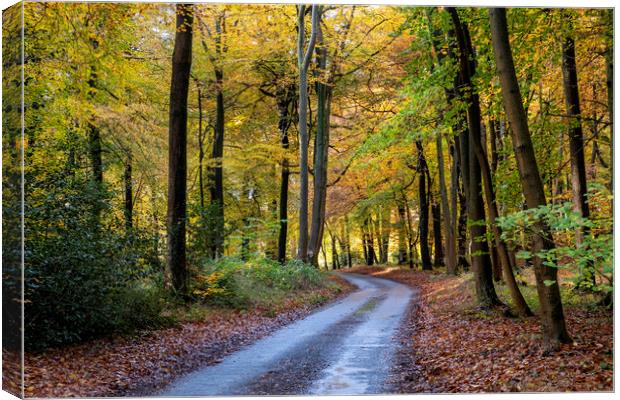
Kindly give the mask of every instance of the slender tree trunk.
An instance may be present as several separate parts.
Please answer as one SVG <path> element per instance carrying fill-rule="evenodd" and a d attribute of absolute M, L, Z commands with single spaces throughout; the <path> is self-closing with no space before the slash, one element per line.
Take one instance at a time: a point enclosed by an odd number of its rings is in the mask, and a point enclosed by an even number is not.
<path fill-rule="evenodd" d="M 198 157 L 198 161 L 199 173 L 198 171 L 199 187 L 200 201 L 201 211 L 204 212 L 205 203 L 204 186 L 204 142 L 205 134 L 203 130 L 203 117 L 202 98 L 202 94 L 200 86 L 198 86 L 197 91 L 198 107 L 199 115 L 198 138 L 198 148 L 199 152 Z"/>
<path fill-rule="evenodd" d="M 297 48 L 299 75 L 299 123 L 300 171 L 300 197 L 298 258 L 304 262 L 308 262 L 308 148 L 307 113 L 308 103 L 307 74 L 311 56 L 314 50 L 319 20 L 320 6 L 316 5 L 312 5 L 312 30 L 307 48 L 304 54 L 305 34 L 304 23 L 305 5 L 298 5 L 298 37 Z"/>
<path fill-rule="evenodd" d="M 124 204 L 124 211 L 125 227 L 127 236 L 131 231 L 133 227 L 133 197 L 132 174 L 132 151 L 128 150 L 127 152 L 124 169 L 124 185 L 125 189 Z"/>
<path fill-rule="evenodd" d="M 319 81 L 316 82 L 317 102 L 317 123 L 316 136 L 314 144 L 313 202 L 309 244 L 309 258 L 312 263 L 316 263 L 319 247 L 322 242 L 325 220 L 326 193 L 327 191 L 327 167 L 329 136 L 329 124 L 331 105 L 331 86 L 326 82 Z M 321 16 L 319 16 L 319 21 L 317 31 L 316 47 L 317 61 L 317 78 L 324 79 L 327 65 L 327 49 L 323 41 L 323 36 L 321 26 Z"/>
<path fill-rule="evenodd" d="M 187 106 L 192 53 L 193 5 L 177 4 L 176 9 L 176 29 L 174 50 L 172 60 L 172 76 L 170 93 L 169 132 L 169 163 L 167 227 L 168 235 L 168 263 L 172 277 L 172 283 L 175 291 L 184 297 L 187 296 L 189 276 L 186 264 L 186 239 L 185 235 L 186 225 L 187 148 Z"/>
<path fill-rule="evenodd" d="M 424 156 L 422 144 L 420 141 L 416 141 L 416 143 L 418 158 L 417 170 L 419 175 L 419 182 L 418 191 L 420 216 L 419 221 L 420 247 L 422 267 L 423 270 L 432 270 L 432 266 L 428 239 L 429 223 L 429 206 L 427 192 L 426 181 L 427 171 L 428 167 Z"/>
<path fill-rule="evenodd" d="M 406 232 L 408 248 L 408 255 L 409 266 L 412 270 L 414 266 L 413 248 L 414 249 L 413 231 L 413 227 L 410 208 L 408 204 L 408 200 L 404 191 L 401 191 L 402 196 L 402 200 L 405 207 L 406 225 Z"/>
<path fill-rule="evenodd" d="M 407 255 L 406 234 L 406 224 L 405 207 L 403 203 L 399 202 L 397 207 L 398 215 L 398 265 L 403 265 L 407 263 Z"/>
<path fill-rule="evenodd" d="M 283 264 L 286 260 L 286 251 L 288 220 L 288 194 L 289 178 L 290 174 L 288 157 L 285 156 L 281 162 L 281 179 L 279 209 L 279 226 L 278 249 L 278 261 Z M 289 109 L 289 104 L 293 102 L 294 92 L 295 92 L 294 88 L 286 88 L 278 97 L 279 125 L 281 145 L 285 152 L 289 150 L 289 144 L 288 129 L 290 124 Z"/>
<path fill-rule="evenodd" d="M 347 262 L 348 268 L 352 268 L 352 256 L 351 252 L 350 235 L 348 216 L 346 213 L 344 217 L 345 238 L 346 248 L 347 258 Z"/>
<path fill-rule="evenodd" d="M 590 216 L 588 203 L 585 161 L 585 153 L 582 126 L 576 62 L 575 45 L 573 37 L 569 34 L 565 36 L 562 46 L 562 65 L 564 89 L 567 112 L 569 119 L 569 148 L 571 164 L 571 183 L 574 209 L 586 219 Z M 582 271 L 582 281 L 589 286 L 595 284 L 594 266 L 589 262 Z M 579 247 L 590 232 L 588 226 L 584 226 L 575 232 L 576 245 Z M 570 30 L 573 23 L 569 20 Z"/>
<path fill-rule="evenodd" d="M 102 151 L 100 131 L 94 120 L 94 115 L 93 120 L 88 123 L 89 130 L 88 134 L 89 154 L 92 171 L 92 181 L 97 185 L 98 189 L 102 189 L 103 178 L 103 174 Z M 94 67 L 91 66 L 89 79 L 88 81 L 88 85 L 91 91 L 89 95 L 90 100 L 94 102 L 93 94 L 97 88 L 97 74 Z M 98 42 L 94 39 L 91 43 L 94 50 L 98 48 Z M 97 207 L 96 211 L 97 217 L 101 210 Z"/>
<path fill-rule="evenodd" d="M 444 164 L 443 145 L 442 147 L 443 137 L 439 133 L 436 138 L 437 151 L 438 155 L 438 162 L 439 178 L 441 205 L 444 211 L 443 216 L 445 236 L 446 254 L 446 265 L 447 273 L 452 275 L 456 274 L 457 262 L 456 244 L 455 240 L 454 229 L 455 222 L 452 218 L 451 208 L 449 207 L 449 203 L 445 175 Z M 454 170 L 451 174 L 455 174 Z"/>
<path fill-rule="evenodd" d="M 504 107 L 510 122 L 514 150 L 524 194 L 528 209 L 546 205 L 544 190 L 538 169 L 534 151 L 513 62 L 508 33 L 506 17 L 506 10 L 501 8 L 489 8 L 492 41 L 496 63 L 502 89 Z M 566 328 L 557 275 L 557 269 L 544 264 L 540 258 L 535 256 L 533 261 L 540 303 L 543 337 L 547 350 L 558 350 L 560 343 L 568 343 L 572 341 Z M 541 223 L 537 226 L 538 234 L 534 235 L 533 252 L 537 253 L 543 250 L 550 250 L 555 247 L 549 227 Z"/>
<path fill-rule="evenodd" d="M 580 101 L 578 87 L 578 81 L 575 56 L 575 45 L 573 37 L 568 34 L 564 39 L 562 46 L 562 66 L 564 89 L 569 126 L 568 134 L 572 177 L 571 181 L 574 209 L 578 212 L 585 218 L 589 218 L 589 209 L 587 201 L 587 190 L 583 134 L 581 120 Z M 584 236 L 588 235 L 588 228 L 584 226 L 581 230 L 576 232 L 576 239 L 578 246 L 582 243 Z"/>
<path fill-rule="evenodd" d="M 434 266 L 439 267 L 444 264 L 443 257 L 443 250 L 441 228 L 441 206 L 434 202 L 431 206 L 432 218 L 433 218 L 434 258 Z"/>
<path fill-rule="evenodd" d="M 367 240 L 367 236 L 365 228 L 365 221 L 361 226 L 362 240 L 362 244 L 364 259 L 367 265 L 369 265 L 368 251 Z"/>
<path fill-rule="evenodd" d="M 97 191 L 101 191 L 103 188 L 103 173 L 102 152 L 101 137 L 99 127 L 97 126 L 93 116 L 93 120 L 88 123 L 88 141 L 89 155 L 92 172 L 92 181 Z M 93 208 L 93 215 L 92 217 L 95 225 L 98 229 L 100 222 L 101 213 L 102 209 L 99 202 L 95 202 Z M 96 73 L 93 66 L 91 68 L 88 83 L 89 88 L 94 91 L 96 88 Z M 96 49 L 98 45 L 96 41 L 93 41 L 93 45 Z"/>
<path fill-rule="evenodd" d="M 492 276 L 492 268 L 486 236 L 486 232 L 484 204 L 481 192 L 481 176 L 480 165 L 474 153 L 474 149 L 480 142 L 482 133 L 481 126 L 481 117 L 478 93 L 473 89 L 472 78 L 475 73 L 474 55 L 468 30 L 466 25 L 461 23 L 456 9 L 452 7 L 447 8 L 451 16 L 459 50 L 459 71 L 461 87 L 461 95 L 467 102 L 468 142 L 466 146 L 462 137 L 461 143 L 468 151 L 469 176 L 465 183 L 471 242 L 471 255 L 474 273 L 476 278 L 476 291 L 478 300 L 482 305 L 489 306 L 501 305 L 501 303 L 495 291 Z"/>
<path fill-rule="evenodd" d="M 444 165 L 443 144 L 443 135 L 437 133 L 436 138 L 436 143 L 438 162 L 439 181 L 441 201 L 441 206 L 444 211 L 444 227 L 446 238 L 446 265 L 447 273 L 452 275 L 456 274 L 457 264 L 457 253 L 455 233 L 455 222 L 456 218 L 452 218 L 453 214 L 449 205 L 447 191 Z M 432 33 L 432 43 L 435 56 L 439 65 L 443 64 L 445 57 L 440 44 L 443 34 L 440 29 L 434 27 L 433 20 L 434 8 L 427 8 L 427 17 L 430 29 Z M 446 89 L 445 92 L 449 107 L 451 107 L 455 96 L 455 89 Z M 455 200 L 453 205 L 455 213 L 456 204 Z M 455 170 L 453 170 L 451 175 L 455 176 Z M 452 196 L 456 196 L 455 191 Z M 454 189 L 455 185 L 451 188 Z"/>
<path fill-rule="evenodd" d="M 389 242 L 391 230 L 391 210 L 389 206 L 385 206 L 381 208 L 380 216 L 380 220 L 381 226 L 380 230 L 381 238 L 381 257 L 380 264 L 387 264 L 389 256 Z"/>
<path fill-rule="evenodd" d="M 337 246 L 335 236 L 333 232 L 328 229 L 328 231 L 330 238 L 332 254 L 332 269 L 335 270 L 339 269 L 338 261 L 338 257 Z"/>
<path fill-rule="evenodd" d="M 505 242 L 501 238 L 501 230 L 495 221 L 499 216 L 497 208 L 490 167 L 486 156 L 479 141 L 473 140 L 474 152 L 478 160 L 482 173 L 484 184 L 484 190 L 489 216 L 489 222 L 493 232 L 495 247 L 495 264 L 500 272 L 503 271 L 504 279 L 508 287 L 513 303 L 518 315 L 523 316 L 529 316 L 533 315 L 518 287 L 510 262 L 508 249 Z"/>
<path fill-rule="evenodd" d="M 468 213 L 467 208 L 467 200 L 465 195 L 464 184 L 461 173 L 461 185 L 458 185 L 458 192 L 457 192 L 459 207 L 459 214 L 457 232 L 457 241 L 458 267 L 466 272 L 469 271 L 469 263 L 467 259 L 467 249 L 468 245 L 467 236 L 467 217 Z"/>
<path fill-rule="evenodd" d="M 614 41 L 613 37 L 614 15 L 614 10 L 612 9 L 605 10 L 605 15 L 609 28 L 608 32 L 606 35 L 606 49 L 605 53 L 606 67 L 607 106 L 609 115 L 610 125 L 610 138 L 609 142 L 610 154 L 610 164 L 609 162 L 610 172 L 609 189 L 612 194 L 613 192 L 613 175 L 614 153 L 614 87 L 613 82 L 614 74 L 613 70 L 614 54 Z"/>
<path fill-rule="evenodd" d="M 212 154 L 212 158 L 215 164 L 211 171 L 210 194 L 210 202 L 211 210 L 214 216 L 213 221 L 212 233 L 211 254 L 211 258 L 218 258 L 223 255 L 224 239 L 224 198 L 223 175 L 223 158 L 225 125 L 223 83 L 224 77 L 223 68 L 219 65 L 215 65 L 214 71 L 215 77 L 216 99 L 216 118 Z M 219 62 L 222 52 L 222 25 L 224 16 L 217 18 L 215 23 L 216 31 L 216 58 Z"/>

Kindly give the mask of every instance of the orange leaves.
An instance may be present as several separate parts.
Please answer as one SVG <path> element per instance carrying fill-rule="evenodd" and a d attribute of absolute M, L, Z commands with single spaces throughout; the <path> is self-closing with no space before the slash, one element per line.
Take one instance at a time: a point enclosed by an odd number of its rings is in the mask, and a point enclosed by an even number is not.
<path fill-rule="evenodd" d="M 613 333 L 612 314 L 607 310 L 569 307 L 565 310 L 569 329 L 576 343 L 562 346 L 561 351 L 545 356 L 541 344 L 540 328 L 536 318 L 522 320 L 486 315 L 472 307 L 471 289 L 463 288 L 468 282 L 462 277 L 451 277 L 406 270 L 387 271 L 377 268 L 362 268 L 354 272 L 362 272 L 400 281 L 421 289 L 421 305 L 409 323 L 415 325 L 415 332 L 410 335 L 409 345 L 413 347 L 410 364 L 417 364 L 423 379 L 408 383 L 406 377 L 399 381 L 404 392 L 486 392 L 555 391 L 611 391 L 613 374 Z M 406 370 L 404 374 L 415 375 L 415 370 Z"/>
<path fill-rule="evenodd" d="M 314 292 L 296 292 L 276 315 L 268 315 L 258 310 L 237 311 L 213 309 L 205 319 L 198 322 L 187 322 L 171 328 L 141 334 L 133 337 L 111 337 L 57 349 L 52 349 L 40 354 L 26 354 L 26 396 L 31 397 L 93 397 L 135 395 L 150 395 L 179 375 L 200 366 L 220 362 L 223 357 L 238 348 L 272 332 L 276 329 L 306 315 L 322 302 L 317 302 Z M 325 289 L 320 292 L 322 301 L 331 299 L 350 290 L 350 286 L 341 292 Z M 19 355 L 3 351 L 4 363 L 14 365 L 18 372 Z M 18 394 L 18 386 L 4 379 L 4 386 Z"/>

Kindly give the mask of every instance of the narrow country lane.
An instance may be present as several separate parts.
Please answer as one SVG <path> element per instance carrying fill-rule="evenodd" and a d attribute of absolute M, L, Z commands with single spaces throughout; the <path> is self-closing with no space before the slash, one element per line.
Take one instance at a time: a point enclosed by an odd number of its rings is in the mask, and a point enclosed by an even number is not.
<path fill-rule="evenodd" d="M 409 287 L 396 282 L 369 276 L 350 274 L 340 274 L 343 278 L 356 285 L 359 289 L 345 298 L 316 312 L 304 319 L 281 329 L 273 334 L 223 359 L 221 363 L 198 370 L 179 379 L 157 395 L 164 396 L 253 395 L 310 394 L 341 394 L 345 395 L 386 393 L 390 391 L 387 381 L 393 355 L 398 345 L 395 336 L 414 293 Z"/>

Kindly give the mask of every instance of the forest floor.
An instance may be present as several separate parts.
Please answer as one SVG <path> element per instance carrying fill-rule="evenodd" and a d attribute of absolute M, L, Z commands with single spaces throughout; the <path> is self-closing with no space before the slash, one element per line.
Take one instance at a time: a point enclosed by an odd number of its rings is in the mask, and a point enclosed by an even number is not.
<path fill-rule="evenodd" d="M 167 329 L 145 332 L 139 335 L 108 337 L 88 342 L 45 351 L 41 353 L 25 353 L 25 397 L 96 397 L 138 395 L 147 395 L 169 383 L 177 377 L 201 366 L 217 363 L 225 356 L 263 337 L 292 322 L 305 317 L 318 307 L 343 296 L 356 288 L 341 278 L 332 276 L 337 285 L 317 291 L 297 292 L 276 310 L 254 310 L 238 311 L 227 309 L 210 309 L 196 321 L 189 320 Z M 12 371 L 19 371 L 19 354 L 3 350 L 4 373 L 8 373 L 3 380 L 3 389 L 15 393 L 19 393 L 18 387 L 13 387 L 19 380 L 18 375 L 10 377 Z"/>
<path fill-rule="evenodd" d="M 401 329 L 400 338 L 402 344 L 392 374 L 392 382 L 399 393 L 539 392 L 613 391 L 613 312 L 573 298 L 565 299 L 565 311 L 568 328 L 575 343 L 564 345 L 558 353 L 545 355 L 542 348 L 541 333 L 538 317 L 524 319 L 510 318 L 481 310 L 475 304 L 472 275 L 453 276 L 394 268 L 358 267 L 347 271 L 391 279 L 420 289 L 420 301 L 411 311 Z M 536 308 L 534 287 L 530 284 L 522 290 L 528 302 Z M 498 286 L 499 295 L 507 302 L 507 292 L 504 286 Z"/>

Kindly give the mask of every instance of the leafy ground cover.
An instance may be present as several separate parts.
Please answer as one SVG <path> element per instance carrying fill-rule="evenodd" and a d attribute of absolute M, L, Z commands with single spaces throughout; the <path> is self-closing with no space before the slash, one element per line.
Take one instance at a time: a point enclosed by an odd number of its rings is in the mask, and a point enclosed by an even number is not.
<path fill-rule="evenodd" d="M 459 393 L 482 392 L 524 392 L 613 391 L 613 313 L 609 310 L 591 305 L 587 298 L 582 301 L 574 297 L 567 297 L 565 310 L 567 321 L 574 344 L 564 345 L 558 353 L 545 355 L 541 345 L 540 327 L 536 317 L 523 320 L 488 314 L 475 306 L 472 277 L 469 273 L 457 277 L 395 268 L 359 267 L 351 271 L 396 280 L 420 289 L 419 303 L 412 311 L 403 328 L 409 340 L 402 338 L 404 347 L 398 356 L 396 369 L 393 374 L 393 381 L 400 393 L 435 392 Z M 508 302 L 506 291 L 500 286 L 499 294 Z M 523 292 L 535 290 L 531 284 Z"/>
<path fill-rule="evenodd" d="M 312 284 L 302 282 L 286 291 L 280 286 L 277 301 L 257 301 L 243 303 L 243 307 L 216 306 L 209 300 L 186 309 L 167 310 L 177 319 L 176 325 L 165 329 L 143 332 L 129 336 L 113 336 L 82 343 L 25 355 L 26 379 L 25 393 L 27 397 L 78 397 L 140 395 L 152 394 L 179 375 L 201 366 L 216 363 L 227 354 L 262 337 L 287 324 L 305 316 L 317 307 L 349 292 L 354 288 L 342 279 L 332 276 L 322 276 L 321 281 Z M 237 272 L 232 274 L 230 266 L 220 267 L 219 272 L 228 271 L 229 277 L 243 273 L 244 279 L 253 279 L 262 274 L 270 274 L 264 266 L 250 272 L 238 268 L 237 262 L 231 262 Z M 18 371 L 19 355 L 3 350 L 4 371 Z M 19 381 L 19 376 L 12 376 L 16 379 L 3 379 L 4 389 L 18 394 L 19 390 L 14 384 Z M 238 296 L 232 293 L 224 298 Z"/>

